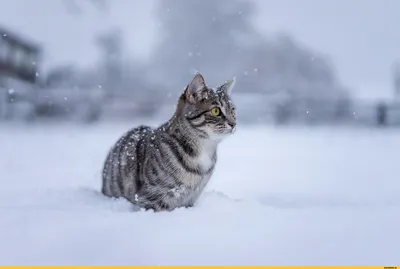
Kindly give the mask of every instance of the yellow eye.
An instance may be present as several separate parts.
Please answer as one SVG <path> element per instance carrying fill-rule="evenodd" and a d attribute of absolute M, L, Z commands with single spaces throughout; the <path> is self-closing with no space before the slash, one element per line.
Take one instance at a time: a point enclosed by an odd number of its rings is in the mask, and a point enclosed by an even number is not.
<path fill-rule="evenodd" d="M 211 111 L 211 114 L 214 116 L 219 116 L 221 112 L 219 108 L 218 107 L 214 107 Z"/>

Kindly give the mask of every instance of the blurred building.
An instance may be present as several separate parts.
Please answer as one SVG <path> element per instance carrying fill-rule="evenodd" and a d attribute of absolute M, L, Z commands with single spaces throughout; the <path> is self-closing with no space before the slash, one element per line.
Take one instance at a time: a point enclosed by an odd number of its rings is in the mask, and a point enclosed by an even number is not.
<path fill-rule="evenodd" d="M 36 80 L 37 64 L 39 60 L 40 51 L 40 47 L 29 41 L 11 32 L 6 30 L 0 26 L 0 74 L 2 77 L 6 76 L 15 78 L 19 80 L 26 81 L 34 84 Z"/>
<path fill-rule="evenodd" d="M 24 116 L 25 117 L 30 115 L 33 109 L 31 99 L 34 94 L 41 51 L 40 46 L 17 34 L 0 26 L 0 118 L 10 118 L 14 117 L 16 112 L 23 112 Z"/>

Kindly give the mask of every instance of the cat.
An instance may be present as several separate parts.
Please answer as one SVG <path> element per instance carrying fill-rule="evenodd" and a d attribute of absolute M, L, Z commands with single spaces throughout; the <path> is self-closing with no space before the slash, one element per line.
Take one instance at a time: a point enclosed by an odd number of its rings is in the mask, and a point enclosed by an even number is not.
<path fill-rule="evenodd" d="M 231 92 L 235 84 L 235 78 L 216 88 L 209 88 L 206 84 L 203 76 L 198 72 L 181 95 L 174 114 L 169 120 L 157 128 L 153 128 L 143 125 L 133 128 L 120 137 L 108 153 L 103 169 L 102 178 L 102 193 L 107 196 L 117 198 L 122 197 L 141 208 L 155 212 L 164 211 L 170 211 L 180 207 L 192 207 L 201 194 L 213 173 L 217 159 L 217 147 L 221 141 L 235 132 L 236 128 L 236 117 L 235 106 L 231 98 Z"/>

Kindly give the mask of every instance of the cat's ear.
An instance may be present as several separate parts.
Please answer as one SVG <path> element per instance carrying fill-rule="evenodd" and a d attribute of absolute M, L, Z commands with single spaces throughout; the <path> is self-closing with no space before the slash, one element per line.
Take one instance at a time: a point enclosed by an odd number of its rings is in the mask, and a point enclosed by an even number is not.
<path fill-rule="evenodd" d="M 227 81 L 222 85 L 220 86 L 219 90 L 223 92 L 229 96 L 231 95 L 232 91 L 232 90 L 234 87 L 236 82 L 236 78 L 234 76 L 232 79 Z"/>
<path fill-rule="evenodd" d="M 187 100 L 191 102 L 195 102 L 198 98 L 199 97 L 201 92 L 206 89 L 206 86 L 204 78 L 200 73 L 197 73 L 192 80 L 188 85 L 185 91 L 185 96 Z"/>

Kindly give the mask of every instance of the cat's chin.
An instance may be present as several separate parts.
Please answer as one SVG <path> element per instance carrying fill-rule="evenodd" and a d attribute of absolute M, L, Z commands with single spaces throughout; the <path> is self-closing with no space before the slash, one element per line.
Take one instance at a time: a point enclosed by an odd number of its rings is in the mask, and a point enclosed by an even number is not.
<path fill-rule="evenodd" d="M 210 139 L 216 141 L 220 141 L 225 139 L 230 136 L 234 133 L 234 129 L 230 129 L 223 132 L 219 132 L 219 133 L 214 132 L 210 135 Z"/>

